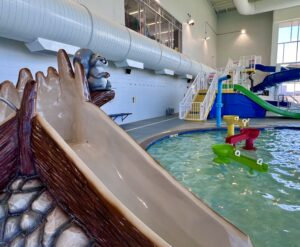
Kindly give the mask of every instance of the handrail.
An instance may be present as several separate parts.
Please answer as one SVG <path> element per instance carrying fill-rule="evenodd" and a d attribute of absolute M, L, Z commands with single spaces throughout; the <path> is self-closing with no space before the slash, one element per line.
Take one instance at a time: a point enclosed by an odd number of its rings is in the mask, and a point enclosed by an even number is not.
<path fill-rule="evenodd" d="M 196 77 L 195 79 L 187 91 L 187 92 L 184 98 L 180 103 L 179 108 L 179 118 L 184 120 L 190 110 L 191 112 L 192 106 L 192 104 L 194 100 L 197 95 L 199 90 L 206 90 L 207 88 L 206 72 L 205 72 L 202 70 Z"/>
<path fill-rule="evenodd" d="M 188 90 L 184 98 L 180 103 L 179 108 L 179 119 L 200 120 L 206 120 L 213 104 L 215 99 L 216 95 L 218 80 L 219 76 L 225 76 L 230 75 L 231 78 L 225 81 L 224 82 L 224 89 L 232 89 L 234 84 L 245 84 L 247 81 L 247 76 L 244 69 L 251 69 L 255 70 L 256 63 L 261 63 L 261 56 L 246 56 L 240 58 L 238 62 L 235 62 L 231 59 L 228 60 L 226 67 L 221 69 L 214 75 L 213 80 L 209 84 L 209 78 L 212 74 L 208 74 L 201 71 L 197 76 L 192 84 Z M 206 94 L 202 102 L 195 102 L 195 98 L 197 97 L 199 90 L 207 90 Z"/>
<path fill-rule="evenodd" d="M 206 120 L 208 116 L 210 110 L 214 101 L 216 91 L 218 76 L 219 75 L 215 74 L 213 79 L 211 83 L 209 88 L 208 89 L 204 99 L 202 103 L 201 101 L 200 112 L 200 120 Z"/>
<path fill-rule="evenodd" d="M 206 120 L 213 104 L 216 96 L 216 92 L 218 84 L 218 78 L 220 77 L 216 73 L 211 84 L 202 103 L 201 102 L 200 113 L 200 120 Z M 233 74 L 235 66 L 232 59 L 229 59 L 225 68 L 222 72 L 222 76 L 228 75 L 231 70 Z M 227 88 L 229 88 L 229 80 L 227 80 Z"/>
<path fill-rule="evenodd" d="M 295 96 L 290 95 L 286 95 L 286 96 L 291 98 L 296 102 L 294 103 L 300 104 L 299 100 L 294 97 Z"/>
<path fill-rule="evenodd" d="M 179 119 L 197 120 L 201 120 L 202 121 L 207 119 L 209 113 L 214 101 L 216 94 L 218 79 L 220 73 L 213 73 L 209 74 L 200 72 L 197 76 L 187 92 L 184 98 L 180 103 L 179 110 Z M 230 58 L 225 68 L 221 73 L 227 75 L 231 71 L 233 73 L 236 66 Z M 206 94 L 202 102 L 195 102 L 195 98 L 197 97 L 199 90 L 207 90 Z M 210 79 L 213 74 L 213 80 L 210 83 Z M 228 84 L 229 89 L 229 81 Z"/>
<path fill-rule="evenodd" d="M 288 110 L 291 111 L 299 111 L 300 109 L 300 103 L 298 99 L 291 95 L 279 94 L 277 97 L 277 104 L 278 108 L 280 106 L 280 102 L 284 102 L 288 103 Z M 292 100 L 291 102 L 289 99 L 290 97 Z"/>
<path fill-rule="evenodd" d="M 245 74 L 245 70 L 252 70 L 253 72 L 256 70 L 256 66 L 257 64 L 261 64 L 262 58 L 261 60 L 261 56 L 252 55 L 250 56 L 244 56 L 240 57 L 239 61 L 237 67 L 236 65 L 235 73 L 233 76 L 233 84 L 239 84 L 247 88 L 250 88 L 247 82 L 248 77 L 246 73 Z"/>
<path fill-rule="evenodd" d="M 278 94 L 277 97 L 277 101 L 285 101 L 292 102 L 287 99 L 290 98 L 295 102 L 293 103 L 300 104 L 300 102 L 295 96 L 286 94 Z"/>

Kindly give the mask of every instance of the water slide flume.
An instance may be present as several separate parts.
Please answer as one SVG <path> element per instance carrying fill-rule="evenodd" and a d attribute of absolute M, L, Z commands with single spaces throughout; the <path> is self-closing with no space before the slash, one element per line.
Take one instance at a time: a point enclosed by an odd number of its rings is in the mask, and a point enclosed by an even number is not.
<path fill-rule="evenodd" d="M 268 111 L 273 112 L 280 115 L 291 118 L 300 119 L 300 112 L 296 112 L 290 111 L 276 107 L 272 105 L 267 102 L 241 85 L 235 84 L 233 89 L 242 93 L 250 99 Z"/>
<path fill-rule="evenodd" d="M 264 90 L 264 89 L 272 87 L 282 83 L 292 81 L 299 80 L 300 76 L 300 69 L 298 68 L 291 68 L 293 69 L 288 69 L 284 70 L 283 68 L 280 72 L 273 73 L 265 77 L 263 81 L 252 88 L 253 92 L 256 92 Z"/>
<path fill-rule="evenodd" d="M 232 162 L 233 161 L 235 161 L 246 166 L 250 168 L 250 174 L 254 171 L 263 172 L 267 172 L 268 170 L 268 165 L 264 163 L 262 159 L 257 159 L 257 160 L 240 154 L 242 153 L 231 145 L 229 144 L 216 144 L 212 146 L 212 149 L 214 153 L 217 157 L 214 158 L 214 162 L 218 163 L 219 164 L 228 164 Z"/>
<path fill-rule="evenodd" d="M 80 224 L 85 227 L 97 246 L 144 246 L 179 247 L 183 246 L 196 247 L 200 246 L 209 247 L 219 246 L 226 247 L 252 247 L 249 237 L 216 213 L 195 197 L 160 166 L 127 134 L 102 111 L 91 102 L 82 65 L 76 63 L 73 68 L 65 52 L 61 50 L 58 54 L 58 70 L 49 67 L 47 75 L 38 71 L 30 93 L 31 97 L 29 102 L 32 110 L 30 117 L 24 106 L 21 112 L 26 115 L 26 124 L 17 125 L 21 117 L 6 105 L 0 104 L 0 138 L 0 146 L 5 140 L 8 144 L 4 147 L 14 147 L 8 157 L 6 149 L 0 149 L 0 185 L 4 188 L 15 175 L 18 162 L 18 129 L 26 130 L 26 149 L 21 149 L 22 153 L 33 152 L 32 160 L 23 163 L 34 168 L 59 203 L 69 210 Z M 23 94 L 24 85 L 33 79 L 30 71 L 25 69 L 20 71 L 20 78 L 25 83 L 19 83 L 16 89 L 12 83 L 4 82 L 0 87 L 0 96 L 9 100 L 20 109 L 20 100 L 17 93 Z M 4 181 L 3 172 L 9 174 Z M 32 133 L 27 131 L 31 127 Z"/>

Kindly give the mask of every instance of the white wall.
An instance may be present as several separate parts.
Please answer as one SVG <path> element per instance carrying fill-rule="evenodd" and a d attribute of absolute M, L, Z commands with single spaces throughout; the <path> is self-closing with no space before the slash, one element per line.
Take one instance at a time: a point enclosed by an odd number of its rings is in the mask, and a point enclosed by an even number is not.
<path fill-rule="evenodd" d="M 183 98 L 187 88 L 187 81 L 176 77 L 159 75 L 155 75 L 153 71 L 139 70 L 133 70 L 130 75 L 126 74 L 124 69 L 118 69 L 114 66 L 110 65 L 107 71 L 112 75 L 110 79 L 113 88 L 116 92 L 116 96 L 114 100 L 106 104 L 102 109 L 109 114 L 128 112 L 133 113 L 123 123 L 136 121 L 159 116 L 165 115 L 165 110 L 169 107 L 174 108 L 178 113 L 178 105 L 181 99 Z M 7 39 L 0 38 L 0 83 L 5 80 L 9 80 L 16 84 L 18 77 L 18 73 L 20 69 L 25 67 L 29 68 L 34 75 L 37 71 L 42 71 L 46 73 L 48 67 L 51 66 L 57 68 L 56 56 L 54 55 L 39 53 L 30 53 L 23 43 Z M 122 123 L 119 119 L 117 123 Z M 133 103 L 133 98 L 135 99 Z"/>
<path fill-rule="evenodd" d="M 270 64 L 271 50 L 273 17 L 272 12 L 265 13 L 256 15 L 244 16 L 235 11 L 218 14 L 218 43 L 217 47 L 218 61 L 218 67 L 222 67 L 225 66 L 228 58 L 237 59 L 241 56 L 248 55 L 262 55 L 262 64 L 268 65 Z M 246 29 L 247 33 L 243 34 L 239 33 L 241 29 Z"/>
<path fill-rule="evenodd" d="M 125 112 L 134 113 L 125 120 L 131 122 L 165 115 L 166 108 L 174 108 L 175 112 L 178 112 L 179 103 L 182 99 L 187 89 L 187 84 L 186 80 L 162 75 L 158 75 L 154 76 L 154 72 L 137 70 L 132 70 L 130 74 L 126 74 L 124 70 L 118 69 L 111 65 L 108 70 L 111 75 L 112 88 L 116 91 L 115 99 L 102 107 L 103 110 L 110 113 L 123 113 Z"/>
<path fill-rule="evenodd" d="M 215 68 L 217 59 L 217 42 L 216 35 L 210 26 L 215 30 L 217 29 L 217 17 L 214 11 L 210 5 L 207 0 L 187 0 L 183 1 L 165 0 L 158 0 L 159 3 L 177 19 L 183 24 L 183 53 L 187 55 L 193 59 L 210 66 Z M 190 13 L 195 21 L 195 25 L 190 27 L 187 23 L 187 13 Z M 207 29 L 207 32 L 211 39 L 207 41 L 202 40 L 205 36 L 205 25 Z M 205 24 L 206 21 L 210 24 L 208 25 Z"/>

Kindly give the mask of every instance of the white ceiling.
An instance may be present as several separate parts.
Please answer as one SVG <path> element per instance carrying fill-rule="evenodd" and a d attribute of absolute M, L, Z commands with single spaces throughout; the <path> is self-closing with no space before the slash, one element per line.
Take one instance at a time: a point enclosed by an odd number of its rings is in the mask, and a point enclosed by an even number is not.
<path fill-rule="evenodd" d="M 231 11 L 236 9 L 234 4 L 232 0 L 209 0 L 213 7 L 216 12 L 217 13 Z M 249 0 L 249 2 L 253 2 L 260 1 L 262 0 Z"/>
<path fill-rule="evenodd" d="M 230 11 L 231 10 L 235 9 L 235 6 L 232 0 L 209 0 L 211 3 L 213 7 L 217 13 L 222 12 Z"/>

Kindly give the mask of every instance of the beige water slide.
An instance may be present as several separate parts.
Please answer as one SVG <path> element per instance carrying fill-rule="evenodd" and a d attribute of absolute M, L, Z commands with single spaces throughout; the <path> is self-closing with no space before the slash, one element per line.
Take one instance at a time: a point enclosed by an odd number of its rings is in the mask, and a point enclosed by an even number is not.
<path fill-rule="evenodd" d="M 78 170 L 85 176 L 97 192 L 102 196 L 127 220 L 150 241 L 156 246 L 194 247 L 198 246 L 217 247 L 247 247 L 252 245 L 248 236 L 213 211 L 182 186 L 159 165 L 128 135 L 101 110 L 90 102 L 81 65 L 75 64 L 74 71 L 65 52 L 61 50 L 58 54 L 58 72 L 52 68 L 48 68 L 48 74 L 44 75 L 40 72 L 35 75 L 38 83 L 37 108 L 37 119 L 39 123 L 56 142 L 73 162 Z M 19 107 L 24 81 L 31 77 L 29 70 L 22 70 L 17 89 L 8 82 L 1 84 L 0 96 L 9 100 Z M 13 113 L 5 104 L 0 103 L 0 125 L 10 118 Z M 121 243 L 101 246 L 138 246 L 129 242 L 125 244 Z"/>

